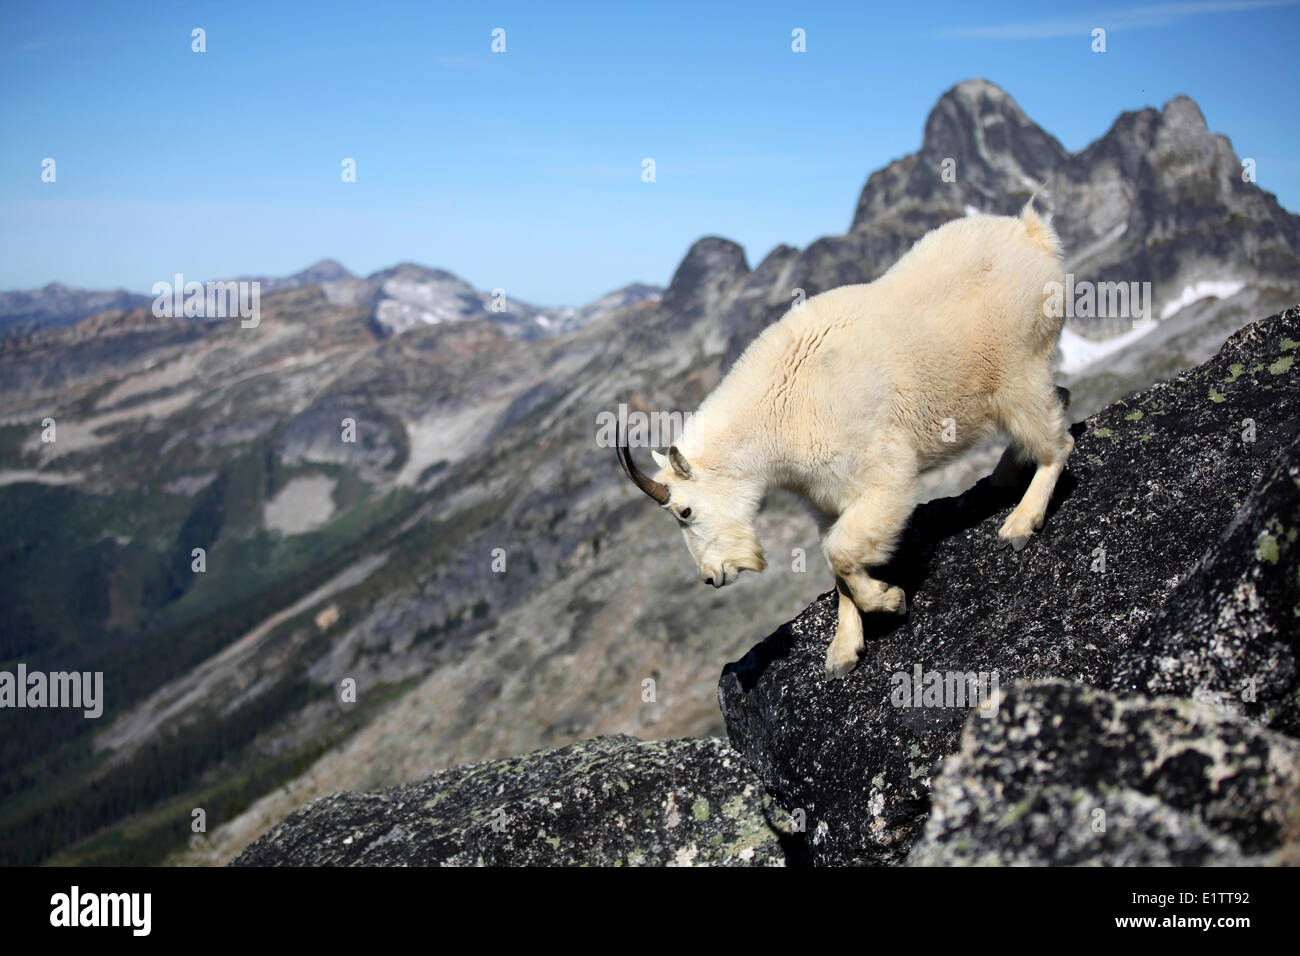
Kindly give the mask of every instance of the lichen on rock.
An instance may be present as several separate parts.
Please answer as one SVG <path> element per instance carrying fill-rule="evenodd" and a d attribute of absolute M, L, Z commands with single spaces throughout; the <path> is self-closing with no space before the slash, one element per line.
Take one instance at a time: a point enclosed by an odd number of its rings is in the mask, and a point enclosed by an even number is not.
<path fill-rule="evenodd" d="M 514 865 L 784 865 L 800 846 L 789 838 L 789 816 L 776 808 L 752 772 L 724 740 L 712 739 L 648 742 L 621 735 L 593 739 L 561 748 L 444 770 L 418 783 L 371 793 L 337 793 L 298 810 L 246 850 L 234 863 L 247 866 L 292 865 Z"/>

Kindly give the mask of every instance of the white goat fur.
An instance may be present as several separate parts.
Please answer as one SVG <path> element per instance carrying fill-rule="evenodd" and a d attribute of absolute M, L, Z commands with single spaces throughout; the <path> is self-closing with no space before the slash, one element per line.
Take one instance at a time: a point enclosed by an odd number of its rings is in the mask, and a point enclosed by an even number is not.
<path fill-rule="evenodd" d="M 1000 430 L 1013 443 L 993 477 L 1001 484 L 1015 479 L 1015 457 L 1038 465 L 1028 489 L 998 534 L 1018 550 L 1043 523 L 1050 496 L 1073 445 L 1050 373 L 1050 360 L 1063 323 L 1043 308 L 1047 283 L 1063 283 L 1060 243 L 1052 229 L 1034 213 L 1031 200 L 1019 217 L 977 215 L 953 221 L 931 231 L 878 280 L 816 295 L 763 331 L 693 416 L 669 456 L 654 455 L 661 468 L 655 477 L 671 490 L 666 507 L 676 516 L 703 578 L 718 587 L 732 582 L 741 570 L 761 571 L 765 564 L 753 523 L 767 489 L 783 487 L 804 496 L 821 515 L 823 551 L 839 591 L 838 628 L 827 654 L 827 672 L 840 675 L 853 669 L 864 644 L 861 612 L 907 613 L 904 592 L 871 576 L 868 569 L 886 564 L 915 505 L 916 476 L 960 453 L 981 437 Z"/>

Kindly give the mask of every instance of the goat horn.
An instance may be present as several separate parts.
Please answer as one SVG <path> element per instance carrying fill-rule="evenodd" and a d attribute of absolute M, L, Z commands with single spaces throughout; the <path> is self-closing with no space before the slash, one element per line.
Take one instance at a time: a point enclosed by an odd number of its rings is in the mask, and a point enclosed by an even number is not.
<path fill-rule="evenodd" d="M 632 460 L 629 448 L 625 442 L 621 429 L 621 423 L 616 423 L 616 439 L 618 459 L 627 476 L 644 492 L 661 505 L 668 503 L 670 492 L 668 487 L 644 474 L 635 464 Z"/>

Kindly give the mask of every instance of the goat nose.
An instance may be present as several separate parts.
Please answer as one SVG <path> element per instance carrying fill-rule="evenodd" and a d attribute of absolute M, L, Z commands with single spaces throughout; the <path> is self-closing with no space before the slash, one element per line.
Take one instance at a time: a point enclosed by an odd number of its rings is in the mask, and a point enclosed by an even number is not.
<path fill-rule="evenodd" d="M 705 583 L 709 585 L 714 585 L 714 578 L 711 576 L 705 578 Z"/>

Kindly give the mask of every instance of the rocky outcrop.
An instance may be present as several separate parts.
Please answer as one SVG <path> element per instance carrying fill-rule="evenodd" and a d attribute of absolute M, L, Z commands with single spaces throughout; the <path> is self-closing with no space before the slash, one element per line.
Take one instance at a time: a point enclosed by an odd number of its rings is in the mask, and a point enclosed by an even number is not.
<path fill-rule="evenodd" d="M 1296 639 L 1300 629 L 1300 558 L 1297 537 L 1300 525 L 1300 437 L 1282 452 L 1281 458 L 1246 500 L 1218 541 L 1200 559 L 1165 602 L 1158 615 L 1136 634 L 1131 651 L 1117 661 L 1106 682 L 1114 688 L 1138 688 L 1147 693 L 1191 696 L 1238 712 L 1300 737 L 1300 701 L 1294 691 L 1297 682 Z M 1290 368 L 1286 354 L 1269 368 Z"/>
<path fill-rule="evenodd" d="M 339 793 L 302 808 L 247 849 L 234 863 L 247 866 L 298 865 L 785 865 L 788 852 L 797 860 L 799 848 L 752 772 L 725 742 L 715 739 L 645 742 L 618 736 L 598 738 L 563 748 L 451 769 L 417 784 L 374 793 Z"/>
<path fill-rule="evenodd" d="M 1002 693 L 994 719 L 973 716 L 967 721 L 959 753 L 947 759 L 935 782 L 928 822 L 907 860 L 908 865 L 1229 865 L 1278 862 L 1300 835 L 1300 741 L 1186 698 L 1125 699 L 1072 682 L 1040 680 Z"/>
<path fill-rule="evenodd" d="M 941 759 L 955 750 L 969 704 L 948 694 L 902 696 L 899 688 L 929 687 L 932 674 L 988 675 L 983 686 L 1058 677 L 1115 693 L 1197 697 L 1241 718 L 1233 726 L 1300 734 L 1297 712 L 1297 615 L 1300 611 L 1295 539 L 1300 522 L 1300 449 L 1296 424 L 1300 403 L 1300 308 L 1242 329 L 1207 364 L 1117 403 L 1072 429 L 1077 443 L 1042 532 L 1020 553 L 996 549 L 996 531 L 1016 499 L 982 481 L 962 496 L 923 504 L 915 513 L 893 562 L 879 574 L 908 593 L 907 619 L 867 616 L 867 649 L 848 680 L 827 681 L 824 652 L 834 631 L 836 605 L 831 591 L 725 671 L 718 692 L 731 739 L 786 808 L 807 814 L 809 854 L 815 863 L 899 862 L 906 858 L 930 810 L 932 777 Z M 1276 827 L 1267 839 L 1235 840 L 1245 854 L 1270 850 L 1281 838 Z M 1228 851 L 1207 837 L 1205 853 Z M 1099 762 L 1092 783 L 1101 787 L 1106 778 Z M 1045 721 L 1074 720 L 1062 710 Z"/>

